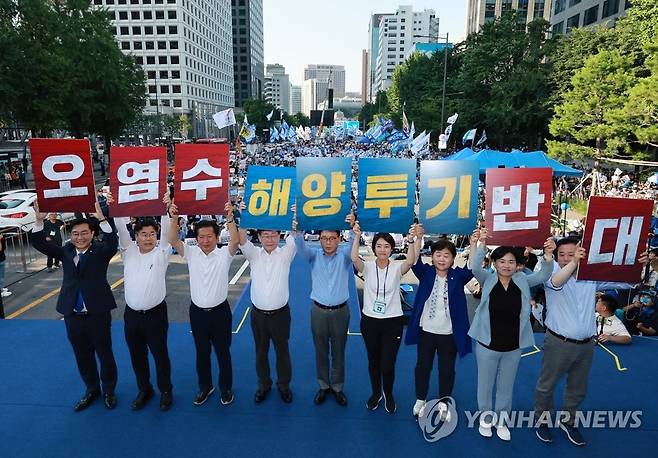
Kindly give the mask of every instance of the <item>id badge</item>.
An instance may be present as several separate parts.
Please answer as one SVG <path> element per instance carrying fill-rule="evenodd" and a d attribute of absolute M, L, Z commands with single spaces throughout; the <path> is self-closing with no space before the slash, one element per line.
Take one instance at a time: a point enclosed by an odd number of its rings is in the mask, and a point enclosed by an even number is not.
<path fill-rule="evenodd" d="M 56 233 L 55 231 L 51 231 L 50 234 L 51 237 L 54 237 Z"/>
<path fill-rule="evenodd" d="M 374 301 L 373 306 L 373 312 L 379 314 L 383 315 L 385 312 L 386 307 L 386 303 L 381 301 Z"/>

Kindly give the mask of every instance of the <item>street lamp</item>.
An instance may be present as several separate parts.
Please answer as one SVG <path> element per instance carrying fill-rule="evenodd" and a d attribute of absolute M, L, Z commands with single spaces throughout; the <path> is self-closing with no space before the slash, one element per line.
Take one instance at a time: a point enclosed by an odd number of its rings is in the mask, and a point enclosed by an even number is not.
<path fill-rule="evenodd" d="M 439 35 L 437 30 L 436 40 L 437 38 L 437 44 L 439 40 L 445 40 L 444 57 L 444 70 L 443 75 L 442 96 L 441 113 L 441 117 L 440 132 L 442 133 L 444 128 L 445 112 L 446 83 L 447 81 L 447 61 L 449 42 L 449 36 L 447 32 L 445 36 Z M 434 36 L 417 35 L 413 35 L 414 38 L 434 38 Z"/>

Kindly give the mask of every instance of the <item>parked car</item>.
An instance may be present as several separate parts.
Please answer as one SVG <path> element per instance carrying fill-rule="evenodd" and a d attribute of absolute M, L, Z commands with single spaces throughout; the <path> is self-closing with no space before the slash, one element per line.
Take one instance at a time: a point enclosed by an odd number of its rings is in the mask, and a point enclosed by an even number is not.
<path fill-rule="evenodd" d="M 9 227 L 21 228 L 25 231 L 31 230 L 36 220 L 33 206 L 37 196 L 36 192 L 24 191 L 20 192 L 11 192 L 0 197 L 0 228 Z M 73 213 L 62 213 L 59 218 L 65 221 L 75 218 Z"/>
<path fill-rule="evenodd" d="M 310 231 L 306 231 L 304 235 L 304 240 L 307 241 L 319 241 L 320 237 L 320 231 L 316 230 L 312 230 Z"/>

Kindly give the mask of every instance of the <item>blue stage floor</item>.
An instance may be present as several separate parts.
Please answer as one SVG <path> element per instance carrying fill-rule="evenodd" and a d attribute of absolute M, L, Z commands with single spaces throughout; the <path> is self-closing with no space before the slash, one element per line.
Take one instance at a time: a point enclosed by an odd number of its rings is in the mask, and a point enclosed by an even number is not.
<path fill-rule="evenodd" d="M 584 410 L 642 410 L 640 429 L 583 429 L 588 445 L 581 449 L 571 445 L 560 431 L 555 431 L 553 445 L 540 444 L 531 429 L 513 429 L 511 443 L 504 443 L 495 436 L 487 440 L 468 427 L 464 410 L 476 410 L 476 369 L 473 354 L 458 362 L 455 397 L 460 418 L 455 433 L 433 444 L 425 442 L 413 417 L 415 347 L 402 347 L 398 359 L 395 392 L 399 412 L 391 416 L 381 407 L 375 412 L 366 411 L 364 404 L 370 393 L 365 349 L 360 335 L 348 337 L 346 394 L 350 405 L 342 409 L 330 397 L 321 407 L 311 401 L 317 389 L 309 308 L 305 301 L 310 281 L 297 279 L 291 301 L 293 325 L 291 339 L 294 403 L 285 405 L 274 391 L 262 405 L 254 405 L 253 396 L 256 386 L 253 343 L 248 318 L 234 338 L 232 347 L 235 401 L 229 406 L 220 406 L 218 392 L 201 408 L 191 404 L 197 389 L 192 335 L 187 324 L 171 324 L 169 342 L 173 369 L 174 405 L 168 413 L 159 412 L 156 397 L 143 411 L 133 412 L 128 408 L 137 391 L 120 321 L 113 323 L 114 348 L 119 368 L 118 407 L 108 412 L 100 402 L 81 413 L 73 413 L 72 406 L 84 391 L 62 321 L 0 320 L 0 425 L 0 458 L 29 457 L 115 457 L 288 456 L 379 456 L 386 457 L 432 455 L 453 456 L 471 454 L 478 456 L 617 456 L 631 451 L 644 456 L 654 456 L 658 431 L 655 358 L 658 348 L 657 340 L 637 337 L 630 347 L 609 346 L 625 370 L 619 371 L 611 354 L 597 347 Z M 532 410 L 534 390 L 541 362 L 541 351 L 523 358 L 516 381 L 514 409 Z M 234 312 L 234 329 L 244 315 L 246 303 L 241 300 Z M 358 312 L 353 307 L 351 331 L 358 331 Z M 297 262 L 292 274 L 304 277 L 303 267 Z M 430 396 L 437 395 L 436 377 L 433 373 Z M 555 404 L 561 406 L 561 386 Z M 537 334 L 538 346 L 543 337 Z"/>

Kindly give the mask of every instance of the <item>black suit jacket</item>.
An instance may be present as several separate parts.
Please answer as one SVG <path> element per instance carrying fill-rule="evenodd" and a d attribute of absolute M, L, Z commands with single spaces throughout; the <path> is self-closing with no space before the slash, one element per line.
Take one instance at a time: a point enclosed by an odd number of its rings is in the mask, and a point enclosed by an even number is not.
<path fill-rule="evenodd" d="M 63 269 L 63 281 L 56 308 L 58 312 L 66 316 L 73 314 L 73 310 L 79 289 L 81 290 L 87 311 L 91 314 L 104 313 L 117 307 L 114 297 L 107 279 L 107 269 L 110 261 L 117 251 L 118 241 L 116 230 L 110 233 L 103 233 L 103 241 L 94 240 L 87 252 L 83 262 L 76 266 L 73 260 L 77 253 L 75 246 L 69 241 L 63 246 L 57 246 L 50 243 L 45 240 L 46 235 L 45 230 L 30 233 L 31 242 L 36 249 L 44 254 L 55 258 L 61 261 Z"/>

